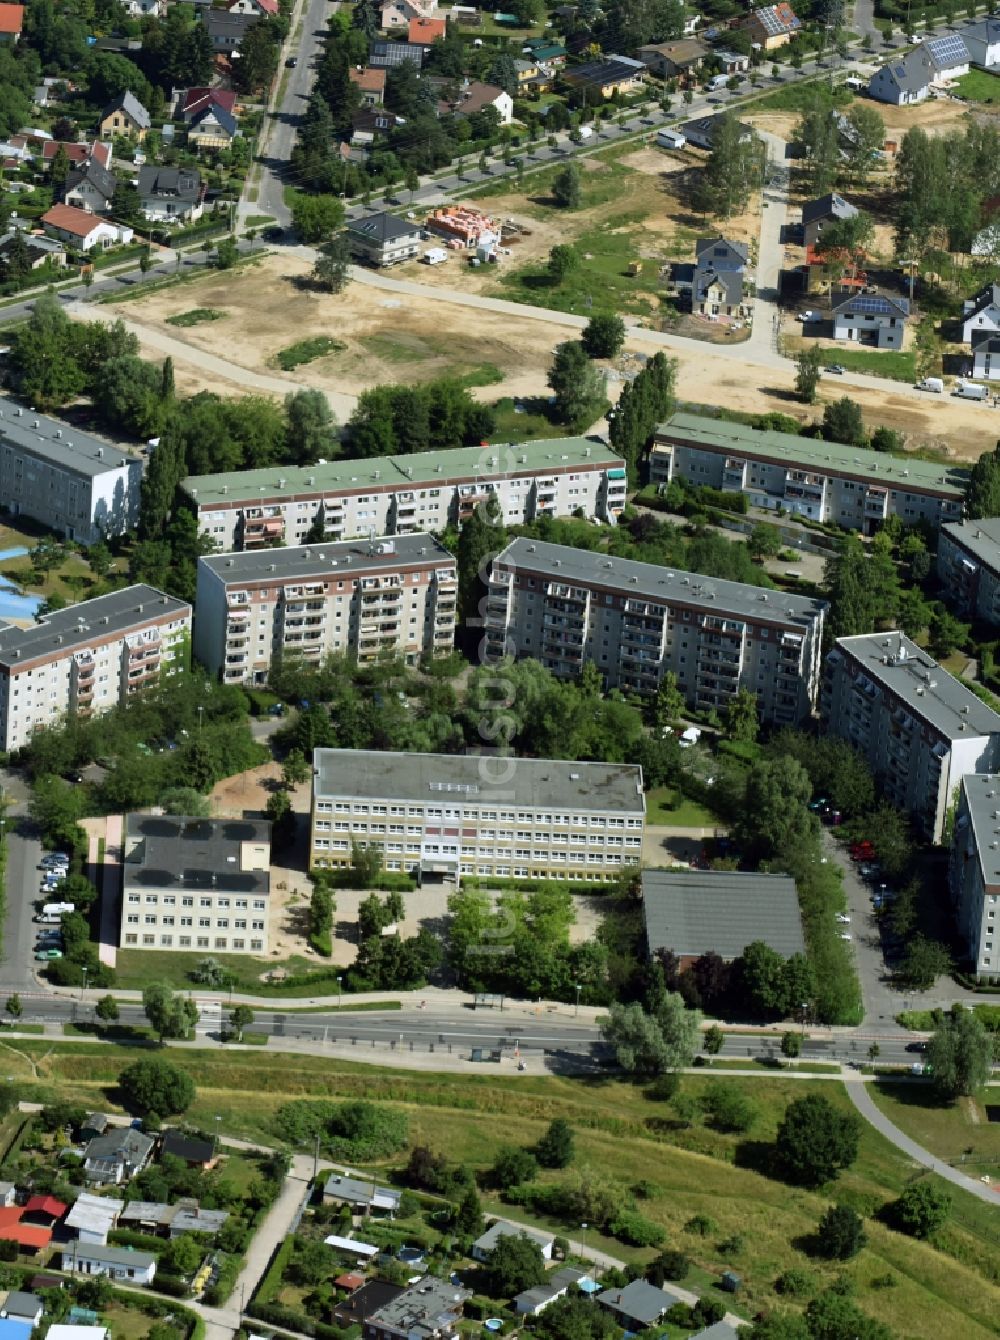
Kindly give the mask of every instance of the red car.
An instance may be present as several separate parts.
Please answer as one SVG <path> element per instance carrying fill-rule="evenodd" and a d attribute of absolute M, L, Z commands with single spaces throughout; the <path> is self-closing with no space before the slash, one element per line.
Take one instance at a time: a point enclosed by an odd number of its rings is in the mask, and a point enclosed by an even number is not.
<path fill-rule="evenodd" d="M 849 852 L 851 860 L 856 862 L 869 861 L 874 859 L 876 855 L 874 847 L 868 840 L 850 845 Z"/>

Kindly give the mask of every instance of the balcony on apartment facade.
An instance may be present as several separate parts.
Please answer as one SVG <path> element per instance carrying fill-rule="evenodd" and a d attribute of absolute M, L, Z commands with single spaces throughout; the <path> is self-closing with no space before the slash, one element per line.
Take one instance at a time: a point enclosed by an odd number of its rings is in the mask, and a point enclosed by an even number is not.
<path fill-rule="evenodd" d="M 283 512 L 279 507 L 248 508 L 243 515 L 243 543 L 246 548 L 265 546 L 269 541 L 284 538 L 285 524 Z"/>

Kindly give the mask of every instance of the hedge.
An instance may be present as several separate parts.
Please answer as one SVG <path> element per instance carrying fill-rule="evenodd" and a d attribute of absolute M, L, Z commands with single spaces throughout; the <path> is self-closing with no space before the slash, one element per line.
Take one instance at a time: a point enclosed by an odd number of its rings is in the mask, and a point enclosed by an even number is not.
<path fill-rule="evenodd" d="M 254 1303 L 267 1306 L 280 1290 L 285 1268 L 294 1251 L 295 1241 L 293 1235 L 287 1235 L 275 1251 L 269 1266 L 254 1295 Z"/>

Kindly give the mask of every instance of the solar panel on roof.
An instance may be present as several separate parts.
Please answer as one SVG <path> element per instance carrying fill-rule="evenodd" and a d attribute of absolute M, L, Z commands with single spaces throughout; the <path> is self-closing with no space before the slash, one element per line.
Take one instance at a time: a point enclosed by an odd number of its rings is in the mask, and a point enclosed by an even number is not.
<path fill-rule="evenodd" d="M 864 295 L 852 300 L 852 307 L 855 312 L 866 314 L 886 314 L 891 310 L 889 301 L 882 297 Z"/>
<path fill-rule="evenodd" d="M 958 34 L 951 34 L 927 40 L 925 46 L 937 63 L 945 65 L 960 64 L 966 62 L 969 58 L 968 50 L 962 37 Z"/>

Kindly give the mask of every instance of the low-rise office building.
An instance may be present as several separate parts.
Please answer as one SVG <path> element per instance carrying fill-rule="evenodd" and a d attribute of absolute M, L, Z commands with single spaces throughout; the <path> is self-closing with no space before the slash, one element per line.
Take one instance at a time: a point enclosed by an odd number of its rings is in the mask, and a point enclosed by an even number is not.
<path fill-rule="evenodd" d="M 1000 914 L 1000 784 L 996 775 L 989 773 L 975 773 L 962 778 L 956 815 L 949 870 L 949 883 L 959 932 L 965 943 L 973 971 L 978 978 L 995 982 L 1000 979 L 1000 941 L 997 937 Z"/>
<path fill-rule="evenodd" d="M 927 836 L 936 843 L 942 839 L 947 813 L 954 803 L 963 775 L 996 769 L 1000 760 L 1000 716 L 901 632 L 841 637 L 827 656 L 820 701 L 825 731 L 847 740 L 864 756 L 875 776 L 881 793 L 897 807 L 911 812 Z"/>
<path fill-rule="evenodd" d="M 1000 625 L 1000 518 L 984 518 L 972 521 L 950 523 L 942 527 L 938 538 L 937 575 L 944 587 L 944 598 L 949 606 L 958 613 Z"/>
<path fill-rule="evenodd" d="M 650 481 L 665 484 L 676 479 L 692 484 L 745 495 L 754 506 L 775 510 L 779 508 L 818 521 L 873 534 L 889 516 L 898 516 L 908 526 L 924 521 L 936 526 L 961 519 L 969 471 L 912 457 L 899 458 L 865 449 L 763 429 L 704 416 L 678 413 L 667 423 L 658 426 L 650 456 Z"/>
<path fill-rule="evenodd" d="M 104 537 L 122 535 L 136 526 L 138 515 L 142 462 L 117 447 L 71 425 L 6 402 L 0 408 L 0 509 L 12 515 L 29 517 L 69 539 L 89 546 Z"/>
<path fill-rule="evenodd" d="M 410 664 L 453 650 L 457 599 L 457 574 L 454 556 L 427 533 L 399 537 L 210 555 L 199 560 L 194 647 L 198 660 L 226 683 L 265 684 L 272 667 L 293 656 L 316 663 L 335 653 L 347 653 L 364 663 L 392 653 Z"/>
<path fill-rule="evenodd" d="M 132 814 L 126 816 L 122 857 L 121 945 L 125 948 L 263 954 L 267 953 L 270 882 L 270 823 L 261 820 L 188 818 L 183 816 Z"/>
<path fill-rule="evenodd" d="M 668 869 L 646 869 L 642 875 L 643 912 L 648 953 L 656 959 L 662 950 L 676 955 L 682 969 L 706 953 L 715 953 L 728 963 L 740 957 L 749 944 L 760 940 L 785 958 L 805 953 L 805 942 L 795 882 L 790 876 L 757 872 Z"/>
<path fill-rule="evenodd" d="M 448 525 L 461 525 L 481 505 L 495 499 L 504 524 L 523 524 L 544 515 L 569 516 L 578 510 L 613 523 L 624 505 L 627 485 L 624 463 L 604 443 L 579 437 L 418 453 L 406 456 L 334 461 L 305 467 L 276 467 L 187 478 L 182 486 L 196 513 L 201 530 L 223 551 L 259 548 L 277 542 L 298 546 L 322 524 L 324 541 L 444 530 Z"/>
<path fill-rule="evenodd" d="M 645 812 L 641 767 L 633 765 L 469 755 L 448 755 L 327 749 L 314 750 L 310 864 L 318 869 L 349 867 L 353 842 L 381 845 L 387 870 L 413 872 L 423 881 L 446 880 L 458 883 L 463 875 L 510 878 L 553 878 L 604 882 L 623 866 L 640 862 Z"/>
<path fill-rule="evenodd" d="M 820 681 L 822 633 L 826 606 L 818 600 L 544 542 L 518 537 L 495 558 L 490 571 L 485 624 L 487 650 L 492 660 L 507 654 L 535 657 L 556 674 L 575 677 L 588 660 L 600 669 L 608 686 L 635 693 L 654 694 L 665 672 L 673 671 L 688 702 L 699 709 L 723 708 L 740 688 L 755 693 L 762 721 L 791 724 L 811 713 Z"/>
<path fill-rule="evenodd" d="M 118 707 L 184 663 L 191 629 L 191 606 L 144 584 L 137 584 L 46 615 L 29 629 L 10 625 L 0 628 L 0 748 L 9 751 L 25 747 L 34 731 L 74 715 L 84 717 Z"/>

